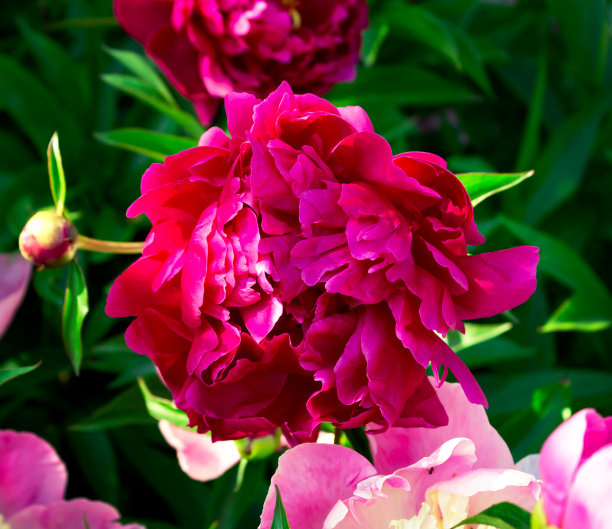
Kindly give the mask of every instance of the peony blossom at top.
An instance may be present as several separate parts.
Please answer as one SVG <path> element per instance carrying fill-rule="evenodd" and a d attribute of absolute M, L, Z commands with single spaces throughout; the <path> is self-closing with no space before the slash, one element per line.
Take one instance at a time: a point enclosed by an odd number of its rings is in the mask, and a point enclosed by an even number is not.
<path fill-rule="evenodd" d="M 423 153 L 404 153 L 394 157 L 386 140 L 373 132 L 368 116 L 360 107 L 338 108 L 313 94 L 295 95 L 286 82 L 263 101 L 250 94 L 231 94 L 226 101 L 230 139 L 218 128 L 209 129 L 198 146 L 167 158 L 164 164 L 153 164 L 142 177 L 142 195 L 128 210 L 129 216 L 145 213 L 153 223 L 141 258 L 117 279 L 108 297 L 107 314 L 117 317 L 136 316 L 125 335 L 129 347 L 152 358 L 178 404 L 201 431 L 211 430 L 215 440 L 265 435 L 280 426 L 290 443 L 315 439 L 317 425 L 325 421 L 346 429 L 369 424 L 370 431 L 383 431 L 390 427 L 436 427 L 449 421 L 425 370 L 431 363 L 437 386 L 451 369 L 471 402 L 487 402 L 469 370 L 441 338 L 451 329 L 463 330 L 463 319 L 491 316 L 524 302 L 534 290 L 538 248 L 522 247 L 470 256 L 466 247 L 484 242 L 477 230 L 468 193 L 439 156 Z"/>
<path fill-rule="evenodd" d="M 610 502 L 612 495 L 612 417 L 602 417 L 594 409 L 584 409 L 574 415 L 558 427 L 545 442 L 541 451 L 539 465 L 542 482 L 542 508 L 548 525 L 562 529 L 604 529 L 609 527 L 612 516 L 612 506 Z"/>
<path fill-rule="evenodd" d="M 365 0 L 219 0 L 205 1 L 183 0 L 114 0 L 114 11 L 119 22 L 128 33 L 144 45 L 147 52 L 159 65 L 179 91 L 193 102 L 200 118 L 205 125 L 212 120 L 220 99 L 234 91 L 245 91 L 264 98 L 284 79 L 300 92 L 323 93 L 339 82 L 353 80 L 361 44 L 361 33 L 367 24 L 367 5 Z"/>
<path fill-rule="evenodd" d="M 448 427 L 437 429 L 434 437 L 424 428 L 398 429 L 399 438 L 392 430 L 370 437 L 374 460 L 373 465 L 357 453 L 343 446 L 306 444 L 291 449 L 281 457 L 264 504 L 259 529 L 270 529 L 276 498 L 276 485 L 280 491 L 290 527 L 296 529 L 448 529 L 464 519 L 500 502 L 509 501 L 531 510 L 538 500 L 540 487 L 535 477 L 514 469 L 510 453 L 503 440 L 490 425 L 482 406 L 469 403 L 457 384 L 446 384 L 436 392 L 446 408 L 450 421 Z"/>
<path fill-rule="evenodd" d="M 45 441 L 33 434 L 4 430 L 0 434 L 0 528 L 8 524 L 9 529 L 83 529 L 85 519 L 90 529 L 144 529 L 142 525 L 134 524 L 122 525 L 118 523 L 119 513 L 110 505 L 100 502 L 83 499 L 63 500 L 67 478 L 66 468 L 52 447 Z"/>

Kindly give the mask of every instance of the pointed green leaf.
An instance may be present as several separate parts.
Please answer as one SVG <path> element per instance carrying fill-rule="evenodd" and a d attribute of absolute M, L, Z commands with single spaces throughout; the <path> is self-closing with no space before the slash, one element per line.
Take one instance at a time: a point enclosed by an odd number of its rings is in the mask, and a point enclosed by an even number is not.
<path fill-rule="evenodd" d="M 56 213 L 61 216 L 64 212 L 66 189 L 65 177 L 59 145 L 57 132 L 55 132 L 52 137 L 47 150 L 48 168 L 50 186 L 56 209 Z"/>
<path fill-rule="evenodd" d="M 568 330 L 583 331 L 595 331 L 608 327 L 612 322 L 612 297 L 605 284 L 593 271 L 580 255 L 564 243 L 547 234 L 506 218 L 500 218 L 502 224 L 526 244 L 532 244 L 540 248 L 540 258 L 539 269 L 566 286 L 574 290 L 574 294 L 559 307 L 540 330 L 547 332 Z"/>
<path fill-rule="evenodd" d="M 352 448 L 363 456 L 371 462 L 373 462 L 373 459 L 368 438 L 367 437 L 363 428 L 353 428 L 349 429 L 344 429 L 343 432 L 351 444 Z"/>
<path fill-rule="evenodd" d="M 183 428 L 187 428 L 189 420 L 185 412 L 177 408 L 172 401 L 153 395 L 142 378 L 138 378 L 138 384 L 140 389 L 149 415 L 157 420 L 166 420 L 172 424 Z"/>
<path fill-rule="evenodd" d="M 76 374 L 79 373 L 82 357 L 82 350 L 81 331 L 84 319 L 89 309 L 87 289 L 83 273 L 77 262 L 74 259 L 69 266 L 68 283 L 65 295 L 63 312 L 62 331 L 65 348 L 72 363 Z"/>
<path fill-rule="evenodd" d="M 449 346 L 456 352 L 466 349 L 480 343 L 493 339 L 510 330 L 513 325 L 510 321 L 499 324 L 465 324 L 465 333 L 461 333 L 457 331 L 450 331 L 446 340 Z"/>
<path fill-rule="evenodd" d="M 523 509 L 513 504 L 507 502 L 503 502 L 492 506 L 477 515 L 471 517 L 454 526 L 452 529 L 469 524 L 476 524 L 489 525 L 501 529 L 530 529 L 530 514 Z"/>
<path fill-rule="evenodd" d="M 193 116 L 178 108 L 175 108 L 159 97 L 157 91 L 148 84 L 140 79 L 135 77 L 117 74 L 104 74 L 102 77 L 103 81 L 117 89 L 126 93 L 146 104 L 165 114 L 179 124 L 190 134 L 197 138 L 203 133 L 203 127 Z"/>
<path fill-rule="evenodd" d="M 156 70 L 145 57 L 134 52 L 104 47 L 105 51 L 153 89 L 165 102 L 174 107 L 178 107 L 168 88 Z"/>
<path fill-rule="evenodd" d="M 103 133 L 95 133 L 97 139 L 106 144 L 148 156 L 150 158 L 157 161 L 162 161 L 169 155 L 175 154 L 183 150 L 194 147 L 198 144 L 195 139 L 153 132 L 147 130 L 134 128 L 127 129 L 119 129 Z"/>
<path fill-rule="evenodd" d="M 277 485 L 275 485 L 276 491 L 276 501 L 274 513 L 272 522 L 271 529 L 290 529 L 286 514 L 281 497 L 280 491 Z"/>
<path fill-rule="evenodd" d="M 0 369 L 0 385 L 1 385 L 17 377 L 28 373 L 39 367 L 41 364 L 41 360 L 37 363 L 32 365 L 26 366 L 20 366 L 8 364 L 3 365 Z"/>
<path fill-rule="evenodd" d="M 487 198 L 517 185 L 534 174 L 533 170 L 528 172 L 512 173 L 465 173 L 456 175 L 466 189 L 474 207 Z"/>
<path fill-rule="evenodd" d="M 138 388 L 133 386 L 123 392 L 85 419 L 71 426 L 70 430 L 85 432 L 97 432 L 128 425 L 145 424 L 155 424 L 155 421 L 148 415 Z"/>

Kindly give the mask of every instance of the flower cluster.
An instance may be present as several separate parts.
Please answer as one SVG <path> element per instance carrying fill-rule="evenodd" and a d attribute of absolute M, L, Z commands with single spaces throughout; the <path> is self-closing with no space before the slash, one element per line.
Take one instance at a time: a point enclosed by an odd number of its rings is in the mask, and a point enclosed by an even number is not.
<path fill-rule="evenodd" d="M 115 0 L 114 7 L 117 18 L 126 31 L 145 46 L 148 53 L 159 65 L 179 91 L 193 102 L 202 122 L 210 123 L 220 100 L 233 91 L 246 91 L 265 98 L 284 79 L 298 92 L 324 93 L 337 82 L 353 80 L 361 44 L 361 33 L 367 24 L 367 5 L 365 0 L 216 0 L 201 2 L 190 0 Z"/>
<path fill-rule="evenodd" d="M 467 246 L 482 243 L 466 191 L 441 158 L 427 153 L 404 153 L 394 157 L 387 142 L 374 132 L 366 113 L 359 107 L 338 108 L 313 95 L 295 95 L 286 83 L 262 101 L 249 94 L 231 94 L 226 100 L 230 137 L 213 127 L 202 136 L 199 146 L 168 157 L 164 164 L 153 164 L 142 177 L 142 196 L 127 210 L 130 217 L 145 213 L 153 224 L 141 257 L 115 281 L 108 298 L 107 312 L 111 317 L 137 316 L 125 334 L 129 347 L 152 358 L 178 405 L 201 431 L 212 430 L 213 439 L 230 439 L 267 434 L 280 425 L 291 443 L 314 438 L 318 424 L 325 421 L 347 429 L 368 424 L 371 431 L 383 431 L 392 426 L 439 426 L 447 423 L 447 416 L 424 369 L 431 364 L 437 386 L 451 369 L 471 402 L 485 404 L 485 397 L 468 369 L 441 338 L 451 329 L 463 330 L 463 320 L 493 315 L 524 302 L 535 289 L 536 247 L 523 247 L 469 256 Z"/>
<path fill-rule="evenodd" d="M 0 434 L 0 527 L 14 529 L 79 529 L 85 527 L 92 529 L 144 529 L 142 525 L 134 524 L 122 525 L 116 522 L 120 514 L 110 505 L 100 502 L 83 499 L 63 500 L 67 477 L 66 468 L 52 447 L 45 441 L 31 433 L 2 430 Z"/>

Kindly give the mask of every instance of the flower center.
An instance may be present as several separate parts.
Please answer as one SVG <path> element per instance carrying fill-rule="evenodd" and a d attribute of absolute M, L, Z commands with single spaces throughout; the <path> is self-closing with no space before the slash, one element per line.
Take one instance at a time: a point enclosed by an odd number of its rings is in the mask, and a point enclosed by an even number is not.
<path fill-rule="evenodd" d="M 0 514 L 0 529 L 10 529 L 10 526 L 7 524 L 9 523 L 4 522 L 4 518 L 2 514 Z"/>
<path fill-rule="evenodd" d="M 282 5 L 288 7 L 288 11 L 291 17 L 292 21 L 293 28 L 295 29 L 300 27 L 302 22 L 300 12 L 299 14 L 298 8 L 300 5 L 300 0 L 281 0 Z"/>

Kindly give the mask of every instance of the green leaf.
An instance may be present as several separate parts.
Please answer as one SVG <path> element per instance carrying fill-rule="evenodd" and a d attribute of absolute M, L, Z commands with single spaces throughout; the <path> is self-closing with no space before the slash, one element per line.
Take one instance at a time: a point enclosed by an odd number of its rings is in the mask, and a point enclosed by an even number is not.
<path fill-rule="evenodd" d="M 42 362 L 40 361 L 37 363 L 32 365 L 26 366 L 20 366 L 16 365 L 11 362 L 4 364 L 0 369 L 0 385 L 1 385 L 19 376 L 29 373 L 40 366 Z"/>
<path fill-rule="evenodd" d="M 546 216 L 572 196 L 577 189 L 582 179 L 593 148 L 596 140 L 601 120 L 612 104 L 612 97 L 605 97 L 583 107 L 580 111 L 563 123 L 553 134 L 540 158 L 540 162 L 535 167 L 537 178 L 533 181 L 540 184 L 527 206 L 525 217 L 526 222 L 531 225 L 537 224 Z"/>
<path fill-rule="evenodd" d="M 536 347 L 522 345 L 510 340 L 502 338 L 496 338 L 491 340 L 476 344 L 461 350 L 460 355 L 463 362 L 470 368 L 489 366 L 498 363 L 511 361 L 533 357 L 537 351 Z"/>
<path fill-rule="evenodd" d="M 574 294 L 559 307 L 541 329 L 544 332 L 567 330 L 588 331 L 600 330 L 609 326 L 612 322 L 612 298 L 606 286 L 585 261 L 580 256 L 564 243 L 544 233 L 506 218 L 500 217 L 502 224 L 525 243 L 535 245 L 540 248 L 540 258 L 539 269 L 573 290 Z"/>
<path fill-rule="evenodd" d="M 141 392 L 149 415 L 157 420 L 165 420 L 174 425 L 187 429 L 189 420 L 184 411 L 177 409 L 172 401 L 155 396 L 148 388 L 144 380 L 139 377 L 138 384 Z"/>
<path fill-rule="evenodd" d="M 124 92 L 163 113 L 180 125 L 190 134 L 197 138 L 203 133 L 203 126 L 192 116 L 179 108 L 175 108 L 159 97 L 157 91 L 140 79 L 135 77 L 117 74 L 104 74 L 102 77 L 103 81 L 119 90 Z"/>
<path fill-rule="evenodd" d="M 128 425 L 145 424 L 155 424 L 155 422 L 148 414 L 139 390 L 135 385 L 120 394 L 108 403 L 97 410 L 87 418 L 71 426 L 70 430 L 82 432 L 97 432 Z"/>
<path fill-rule="evenodd" d="M 360 105 L 384 103 L 417 106 L 435 106 L 439 105 L 469 103 L 478 101 L 479 97 L 470 89 L 462 83 L 409 64 L 401 64 L 381 65 L 377 64 L 371 68 L 361 68 L 354 83 L 337 85 L 328 95 L 328 99 L 338 106 L 351 105 L 359 103 Z"/>
<path fill-rule="evenodd" d="M 487 198 L 517 185 L 534 174 L 533 170 L 528 172 L 512 173 L 465 173 L 456 175 L 466 189 L 474 207 Z"/>
<path fill-rule="evenodd" d="M 76 374 L 78 375 L 82 359 L 82 349 L 81 332 L 83 321 L 89 309 L 87 289 L 83 273 L 77 262 L 74 259 L 70 264 L 67 289 L 65 293 L 62 326 L 62 331 L 65 348 L 72 363 Z"/>
<path fill-rule="evenodd" d="M 368 439 L 363 428 L 353 428 L 341 430 L 346 436 L 352 447 L 355 451 L 359 453 L 371 462 L 373 462 L 373 459 Z"/>
<path fill-rule="evenodd" d="M 286 514 L 281 497 L 280 491 L 277 485 L 275 485 L 276 493 L 276 501 L 273 518 L 272 522 L 271 529 L 290 529 Z"/>
<path fill-rule="evenodd" d="M 510 321 L 499 324 L 465 324 L 465 334 L 456 331 L 452 331 L 448 333 L 446 340 L 448 344 L 456 353 L 480 343 L 493 339 L 510 330 L 513 325 Z"/>
<path fill-rule="evenodd" d="M 165 102 L 174 107 L 178 107 L 177 104 L 168 88 L 156 70 L 145 57 L 134 52 L 115 49 L 104 46 L 104 50 L 154 90 Z"/>
<path fill-rule="evenodd" d="M 169 155 L 175 154 L 183 150 L 195 147 L 198 143 L 194 139 L 148 131 L 143 129 L 133 128 L 127 129 L 119 129 L 103 133 L 95 133 L 97 139 L 106 144 L 121 148 L 147 156 L 157 161 L 162 161 Z"/>
<path fill-rule="evenodd" d="M 65 177 L 59 145 L 57 132 L 55 132 L 52 137 L 47 149 L 48 169 L 50 186 L 56 210 L 57 215 L 62 216 L 64 212 L 66 189 Z"/>
<path fill-rule="evenodd" d="M 371 20 L 370 26 L 364 31 L 363 38 L 362 55 L 365 68 L 371 67 L 376 63 L 380 49 L 388 34 L 390 29 L 389 23 L 383 17 L 379 17 L 376 19 Z"/>
<path fill-rule="evenodd" d="M 503 502 L 492 506 L 478 514 L 469 518 L 454 526 L 452 529 L 469 524 L 476 524 L 489 525 L 501 529 L 530 529 L 530 514 L 526 511 L 516 505 L 507 502 Z"/>
<path fill-rule="evenodd" d="M 494 93 L 484 66 L 483 59 L 479 49 L 468 33 L 461 28 L 455 25 L 451 26 L 453 35 L 457 44 L 460 59 L 462 68 L 479 86 L 489 97 L 494 97 Z"/>
<path fill-rule="evenodd" d="M 457 70 L 461 70 L 462 66 L 457 43 L 452 33 L 444 22 L 439 19 L 426 9 L 397 2 L 391 2 L 388 7 L 386 17 L 393 29 L 397 30 L 398 35 L 418 42 L 436 51 L 446 58 Z"/>

